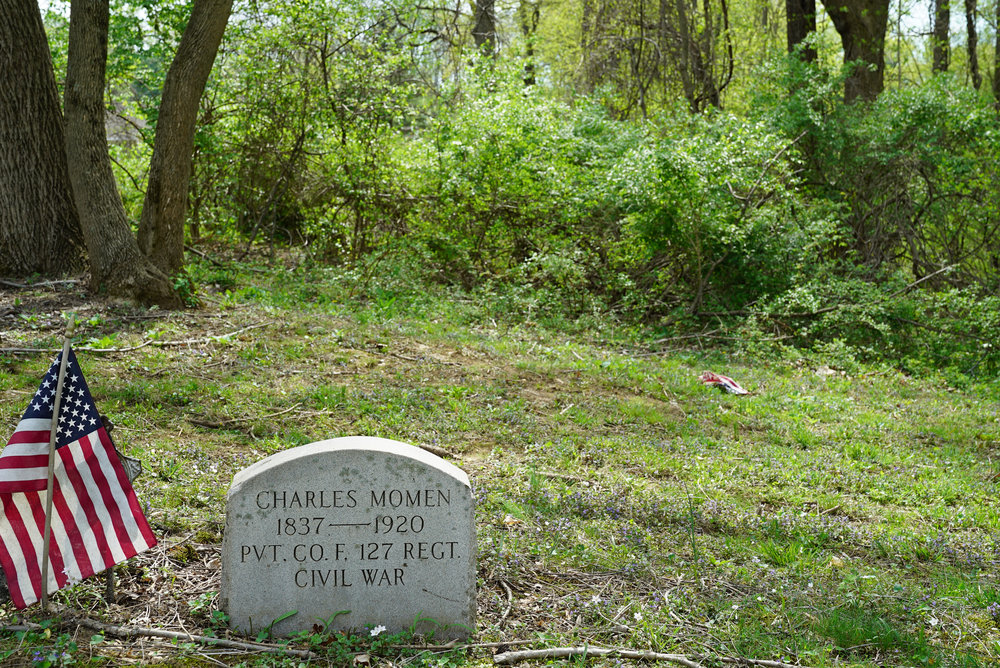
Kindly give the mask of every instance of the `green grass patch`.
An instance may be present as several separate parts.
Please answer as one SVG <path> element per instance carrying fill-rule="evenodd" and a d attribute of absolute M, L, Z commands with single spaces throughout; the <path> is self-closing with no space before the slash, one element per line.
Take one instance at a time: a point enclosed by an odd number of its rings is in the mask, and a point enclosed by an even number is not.
<path fill-rule="evenodd" d="M 55 597 L 121 623 L 147 613 L 151 626 L 183 620 L 186 629 L 221 631 L 214 595 L 226 492 L 234 473 L 272 453 L 330 437 L 367 434 L 438 446 L 469 474 L 474 487 L 479 548 L 479 642 L 622 646 L 695 655 L 709 647 L 727 655 L 821 666 L 988 666 L 1000 662 L 1000 478 L 1000 431 L 994 387 L 974 385 L 962 390 L 858 364 L 849 375 L 817 375 L 818 360 L 731 357 L 720 351 L 652 355 L 639 334 L 608 321 L 600 329 L 553 328 L 501 318 L 486 305 L 433 286 L 421 291 L 373 276 L 363 286 L 348 273 L 306 267 L 286 271 L 193 265 L 203 307 L 177 314 L 87 303 L 87 327 L 76 346 L 99 406 L 116 425 L 113 435 L 121 450 L 145 463 L 135 487 L 164 546 L 162 553 L 136 558 L 119 572 L 120 602 L 102 603 L 102 581 L 87 581 Z M 0 356 L 0 403 L 10 432 L 46 365 L 47 354 Z M 4 339 L 41 348 L 58 345 L 60 320 L 39 304 Z M 342 650 L 366 651 L 364 642 L 324 636 L 321 632 L 295 641 L 334 660 Z M 707 367 L 731 375 L 755 393 L 738 398 L 703 387 L 697 377 Z M 102 665 L 137 646 L 82 645 L 76 637 L 78 664 Z M 448 661 L 486 665 L 491 657 L 483 650 L 448 656 Z M 17 636 L 0 637 L 0 651 L 29 660 Z M 125 353 L 87 352 L 88 342 L 138 348 Z M 55 629 L 40 647 L 68 648 Z M 408 658 L 379 646 L 385 660 Z M 178 660 L 197 662 L 195 648 Z"/>

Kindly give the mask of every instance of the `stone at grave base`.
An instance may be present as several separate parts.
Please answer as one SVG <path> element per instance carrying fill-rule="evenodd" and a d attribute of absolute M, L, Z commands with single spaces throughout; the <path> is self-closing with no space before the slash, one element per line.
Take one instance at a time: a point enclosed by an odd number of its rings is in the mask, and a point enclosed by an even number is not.
<path fill-rule="evenodd" d="M 475 616 L 476 547 L 473 499 L 467 475 L 452 464 L 418 448 L 395 441 L 368 437 L 350 437 L 312 443 L 275 454 L 238 473 L 229 491 L 222 560 L 220 607 L 228 613 L 231 628 L 253 636 L 266 629 L 281 637 L 319 627 L 361 631 L 383 625 L 390 633 L 412 629 L 423 635 L 433 632 L 435 640 L 464 639 L 474 632 Z"/>

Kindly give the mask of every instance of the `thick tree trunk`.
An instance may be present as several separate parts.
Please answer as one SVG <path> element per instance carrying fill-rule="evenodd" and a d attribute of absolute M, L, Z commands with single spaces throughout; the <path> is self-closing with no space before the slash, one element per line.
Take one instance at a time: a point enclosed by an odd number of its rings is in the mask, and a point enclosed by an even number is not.
<path fill-rule="evenodd" d="M 524 82 L 526 86 L 532 86 L 536 84 L 536 72 L 534 44 L 538 26 L 540 21 L 540 1 L 530 2 L 522 0 L 519 6 L 518 11 L 522 33 L 525 40 L 525 51 Z"/>
<path fill-rule="evenodd" d="M 38 6 L 33 0 L 0 0 L 0 273 L 7 275 L 55 274 L 83 267 L 83 240 L 74 206 L 64 153 L 64 129 L 48 46 Z"/>
<path fill-rule="evenodd" d="M 946 72 L 949 66 L 950 56 L 950 0 L 934 0 L 933 47 L 932 72 Z"/>
<path fill-rule="evenodd" d="M 979 91 L 982 82 L 982 78 L 979 67 L 978 56 L 978 34 L 976 26 L 976 0 L 965 0 L 965 12 L 967 32 L 967 50 L 970 74 L 974 88 Z"/>
<path fill-rule="evenodd" d="M 852 67 L 845 82 L 845 102 L 859 100 L 874 101 L 884 88 L 884 47 L 887 25 L 889 0 L 827 0 L 824 4 L 841 39 L 844 53 L 844 62 Z"/>
<path fill-rule="evenodd" d="M 164 84 L 151 161 L 146 195 L 138 233 L 139 247 L 160 270 L 169 275 L 177 273 L 183 266 L 184 227 L 198 106 L 231 12 L 233 0 L 195 0 L 190 18 Z"/>
<path fill-rule="evenodd" d="M 786 0 L 787 42 L 788 53 L 793 53 L 810 35 L 816 32 L 816 7 L 815 0 Z M 802 48 L 802 59 L 809 62 L 815 62 L 817 58 L 817 49 L 813 46 L 806 46 Z"/>
<path fill-rule="evenodd" d="M 995 25 L 998 26 L 995 36 L 994 66 L 992 86 L 992 90 L 994 97 L 994 104 L 998 111 L 1000 111 L 1000 2 L 996 3 Z"/>
<path fill-rule="evenodd" d="M 496 31 L 495 0 L 474 0 L 474 24 L 472 32 L 475 45 L 480 52 L 492 57 L 496 56 Z"/>
<path fill-rule="evenodd" d="M 76 205 L 87 246 L 91 269 L 91 286 L 94 291 L 133 298 L 147 304 L 154 303 L 164 307 L 179 307 L 181 302 L 171 287 L 168 277 L 156 269 L 139 250 L 126 216 L 112 170 L 106 142 L 104 94 L 109 10 L 108 0 L 73 0 L 71 13 L 65 96 L 66 130 L 66 154 Z"/>

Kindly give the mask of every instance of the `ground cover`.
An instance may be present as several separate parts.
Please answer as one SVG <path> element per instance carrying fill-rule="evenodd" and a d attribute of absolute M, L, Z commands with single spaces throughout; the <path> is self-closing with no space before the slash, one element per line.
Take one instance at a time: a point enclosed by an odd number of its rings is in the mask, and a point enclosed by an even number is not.
<path fill-rule="evenodd" d="M 271 453 L 312 441 L 348 435 L 376 435 L 433 447 L 469 473 L 477 499 L 480 647 L 449 651 L 400 648 L 414 639 L 332 638 L 317 634 L 293 645 L 335 661 L 489 664 L 494 653 L 512 649 L 593 645 L 696 656 L 772 660 L 807 666 L 988 666 L 1000 663 L 1000 523 L 998 507 L 1000 412 L 997 384 L 971 384 L 958 391 L 940 380 L 911 378 L 893 370 L 807 358 L 754 358 L 700 350 L 659 351 L 627 328 L 552 329 L 525 318 L 498 318 L 480 302 L 386 277 L 364 281 L 347 272 L 207 260 L 192 267 L 201 305 L 176 314 L 87 299 L 79 282 L 10 287 L 0 294 L 0 408 L 9 435 L 42 374 L 47 355 L 16 352 L 17 348 L 58 348 L 66 312 L 75 311 L 81 323 L 75 342 L 98 406 L 113 420 L 116 443 L 147 468 L 135 486 L 162 545 L 117 570 L 117 597 L 109 604 L 97 578 L 60 593 L 55 600 L 67 616 L 202 634 L 225 634 L 215 603 L 225 493 L 234 472 Z M 24 665 L 110 665 L 158 661 L 184 665 L 299 663 L 303 658 L 283 658 L 157 638 L 123 638 L 31 613 L 22 621 L 4 606 L 2 623 L 49 625 L 0 637 L 0 655 Z M 721 394 L 697 381 L 706 367 L 733 376 L 753 393 L 745 398 Z M 590 664 L 617 665 L 622 657 L 590 658 Z"/>

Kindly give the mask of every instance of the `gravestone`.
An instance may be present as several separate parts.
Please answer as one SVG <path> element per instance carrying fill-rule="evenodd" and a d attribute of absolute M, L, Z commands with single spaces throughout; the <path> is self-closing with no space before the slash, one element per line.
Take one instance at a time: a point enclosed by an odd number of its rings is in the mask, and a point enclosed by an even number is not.
<path fill-rule="evenodd" d="M 466 638 L 474 629 L 475 612 L 476 544 L 472 493 L 467 475 L 455 466 L 419 448 L 391 440 L 369 437 L 349 437 L 316 442 L 273 455 L 237 473 L 228 492 L 222 562 L 220 607 L 228 613 L 231 628 L 252 635 L 268 628 L 279 637 L 316 626 L 360 631 L 381 625 L 393 633 L 414 627 L 419 634 L 434 631 L 436 638 Z"/>

